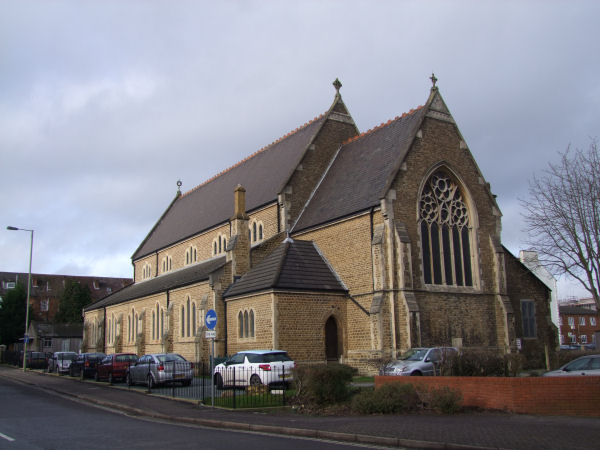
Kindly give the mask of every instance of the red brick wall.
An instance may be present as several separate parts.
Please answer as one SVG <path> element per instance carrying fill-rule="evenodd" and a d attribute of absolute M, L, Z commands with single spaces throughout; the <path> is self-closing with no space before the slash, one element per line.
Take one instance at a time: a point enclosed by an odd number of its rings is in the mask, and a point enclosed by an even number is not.
<path fill-rule="evenodd" d="M 411 377 L 375 376 L 375 388 L 387 383 L 398 382 L 412 384 L 417 388 L 436 388 L 447 387 L 458 390 L 462 393 L 464 406 L 477 407 L 488 409 L 502 410 L 515 413 L 547 415 L 590 416 L 600 416 L 600 377 L 534 377 L 524 378 L 490 377 Z"/>

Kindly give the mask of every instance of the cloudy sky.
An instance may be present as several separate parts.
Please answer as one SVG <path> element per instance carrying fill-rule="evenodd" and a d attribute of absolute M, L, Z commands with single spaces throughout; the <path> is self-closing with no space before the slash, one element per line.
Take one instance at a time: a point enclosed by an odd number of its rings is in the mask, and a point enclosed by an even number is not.
<path fill-rule="evenodd" d="M 343 82 L 342 95 L 361 132 L 426 102 L 434 71 L 441 91 L 503 212 L 503 243 L 515 254 L 526 245 L 518 198 L 527 198 L 529 178 L 540 172 L 569 145 L 585 149 L 593 137 L 600 137 L 600 26 L 600 2 L 584 1 L 314 1 L 291 2 L 273 1 L 17 1 L 0 0 L 0 271 L 28 271 L 29 233 L 6 231 L 6 225 L 35 229 L 33 273 L 132 277 L 131 256 L 175 195 L 179 178 L 185 192 L 328 109 L 335 93 L 331 83 L 337 76 Z M 566 279 L 559 284 L 559 297 L 586 294 Z"/>

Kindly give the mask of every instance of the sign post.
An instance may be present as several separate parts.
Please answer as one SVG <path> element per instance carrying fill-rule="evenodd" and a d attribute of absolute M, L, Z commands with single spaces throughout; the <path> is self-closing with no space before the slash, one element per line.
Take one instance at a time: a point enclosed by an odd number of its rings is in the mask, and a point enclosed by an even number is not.
<path fill-rule="evenodd" d="M 212 309 L 207 311 L 205 318 L 205 324 L 208 330 L 205 333 L 205 338 L 210 339 L 211 341 L 210 369 L 211 396 L 211 406 L 214 407 L 214 401 L 215 391 L 213 375 L 214 369 L 214 344 L 216 336 L 216 332 L 215 328 L 217 323 L 217 316 L 216 312 Z"/>

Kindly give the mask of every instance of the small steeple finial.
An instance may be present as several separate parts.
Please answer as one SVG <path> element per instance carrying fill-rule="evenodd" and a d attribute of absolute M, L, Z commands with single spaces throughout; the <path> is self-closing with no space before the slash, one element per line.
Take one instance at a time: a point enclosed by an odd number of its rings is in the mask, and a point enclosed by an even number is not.
<path fill-rule="evenodd" d="M 432 82 L 432 89 L 435 90 L 437 89 L 436 83 L 438 80 L 435 76 L 433 72 L 430 78 L 430 79 Z"/>
<path fill-rule="evenodd" d="M 181 190 L 182 182 L 183 181 L 179 180 L 177 182 L 177 194 L 181 194 Z"/>
<path fill-rule="evenodd" d="M 336 95 L 339 95 L 339 91 L 342 86 L 342 84 L 337 77 L 333 83 L 333 85 L 336 90 Z"/>

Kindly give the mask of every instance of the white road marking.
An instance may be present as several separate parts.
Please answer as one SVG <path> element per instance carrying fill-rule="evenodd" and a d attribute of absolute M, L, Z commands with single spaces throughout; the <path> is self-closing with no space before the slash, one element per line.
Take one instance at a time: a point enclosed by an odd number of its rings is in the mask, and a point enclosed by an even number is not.
<path fill-rule="evenodd" d="M 15 441 L 15 439 L 2 433 L 0 433 L 0 437 L 5 439 L 11 442 L 14 441 Z"/>

